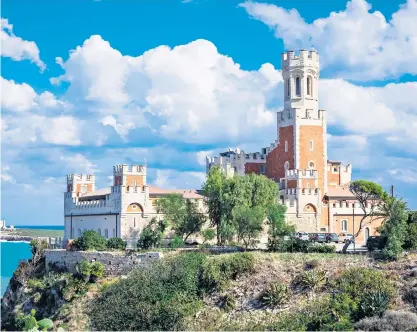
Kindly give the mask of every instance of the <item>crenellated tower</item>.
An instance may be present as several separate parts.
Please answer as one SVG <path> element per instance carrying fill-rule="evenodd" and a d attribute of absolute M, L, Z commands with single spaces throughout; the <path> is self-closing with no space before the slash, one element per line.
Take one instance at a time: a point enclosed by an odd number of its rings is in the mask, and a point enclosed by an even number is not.
<path fill-rule="evenodd" d="M 284 81 L 284 110 L 277 112 L 277 143 L 275 148 L 267 154 L 266 175 L 279 183 L 281 199 L 290 205 L 289 214 L 293 211 L 294 222 L 298 223 L 307 216 L 311 224 L 316 223 L 310 230 L 315 231 L 320 222 L 321 208 L 321 199 L 327 185 L 327 154 L 326 131 L 326 112 L 318 108 L 319 55 L 315 50 L 307 51 L 302 49 L 297 55 L 292 50 L 282 54 L 282 73 Z"/>

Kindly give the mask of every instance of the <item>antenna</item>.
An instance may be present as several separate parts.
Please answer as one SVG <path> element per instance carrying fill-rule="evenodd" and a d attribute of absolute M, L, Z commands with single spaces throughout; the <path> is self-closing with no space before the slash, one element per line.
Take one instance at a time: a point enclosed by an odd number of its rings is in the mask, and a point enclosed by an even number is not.
<path fill-rule="evenodd" d="M 394 185 L 391 185 L 391 198 L 394 198 Z"/>

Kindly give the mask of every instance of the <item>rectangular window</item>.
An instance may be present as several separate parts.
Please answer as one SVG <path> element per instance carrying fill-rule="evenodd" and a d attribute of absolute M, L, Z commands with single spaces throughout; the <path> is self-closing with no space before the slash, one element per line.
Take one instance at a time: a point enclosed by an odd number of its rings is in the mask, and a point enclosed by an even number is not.
<path fill-rule="evenodd" d="M 87 186 L 88 185 L 84 184 L 82 185 L 81 186 L 81 193 L 86 193 L 87 191 Z"/>
<path fill-rule="evenodd" d="M 313 140 L 310 140 L 309 147 L 311 152 L 312 151 L 314 150 Z"/>
<path fill-rule="evenodd" d="M 113 231 L 113 237 L 116 237 L 116 233 L 114 228 Z"/>
<path fill-rule="evenodd" d="M 288 141 L 285 141 L 285 152 L 288 152 Z"/>
<path fill-rule="evenodd" d="M 105 229 L 105 237 L 108 238 L 109 237 L 108 234 L 108 229 Z"/>
<path fill-rule="evenodd" d="M 133 181 L 133 186 L 136 187 L 136 180 Z"/>
<path fill-rule="evenodd" d="M 265 174 L 265 165 L 260 165 L 260 172 L 261 174 Z"/>

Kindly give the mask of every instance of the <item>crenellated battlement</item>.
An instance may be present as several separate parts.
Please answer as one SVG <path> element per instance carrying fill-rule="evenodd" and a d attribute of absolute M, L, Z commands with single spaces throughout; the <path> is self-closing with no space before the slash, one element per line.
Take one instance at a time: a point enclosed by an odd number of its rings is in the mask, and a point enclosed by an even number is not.
<path fill-rule="evenodd" d="M 282 59 L 282 67 L 295 66 L 304 66 L 308 65 L 315 66 L 319 66 L 319 54 L 314 50 L 300 50 L 297 55 L 293 50 L 282 53 L 281 61 Z"/>
<path fill-rule="evenodd" d="M 74 204 L 74 208 L 81 209 L 91 208 L 102 207 L 106 207 L 107 205 L 107 200 L 94 200 L 90 201 L 75 201 Z"/>
<path fill-rule="evenodd" d="M 70 183 L 74 182 L 75 181 L 81 181 L 94 182 L 95 180 L 95 175 L 93 174 L 69 174 L 71 175 L 67 175 L 67 182 Z"/>
<path fill-rule="evenodd" d="M 294 169 L 290 170 L 286 170 L 285 172 L 285 176 L 287 180 L 307 179 L 317 179 L 318 177 L 318 171 L 316 170 L 295 169 Z"/>
<path fill-rule="evenodd" d="M 149 186 L 129 186 L 127 187 L 126 188 L 126 193 L 136 193 L 145 194 L 149 193 Z"/>
<path fill-rule="evenodd" d="M 146 165 L 131 165 L 129 168 L 129 165 L 125 164 L 114 165 L 113 170 L 114 174 L 118 174 L 141 175 L 146 175 Z"/>

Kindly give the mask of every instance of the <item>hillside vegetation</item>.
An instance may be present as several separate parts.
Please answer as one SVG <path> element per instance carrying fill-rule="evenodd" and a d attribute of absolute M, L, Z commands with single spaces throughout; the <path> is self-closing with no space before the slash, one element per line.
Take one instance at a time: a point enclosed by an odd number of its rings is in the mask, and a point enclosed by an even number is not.
<path fill-rule="evenodd" d="M 52 319 L 55 329 L 74 330 L 296 330 L 415 330 L 417 326 L 417 256 L 413 254 L 395 262 L 376 262 L 369 256 L 289 253 L 285 254 L 259 252 L 213 255 L 202 252 L 185 253 L 173 252 L 164 259 L 146 268 L 137 269 L 125 277 L 92 279 L 92 269 L 88 267 L 88 278 L 79 278 L 66 273 L 42 274 L 42 262 L 37 262 L 37 267 L 21 266 L 14 277 L 11 285 L 5 295 L 6 302 L 2 304 L 2 329 L 12 330 L 23 329 L 22 316 L 29 322 L 31 309 L 35 309 L 34 318 L 39 322 L 45 319 Z"/>

